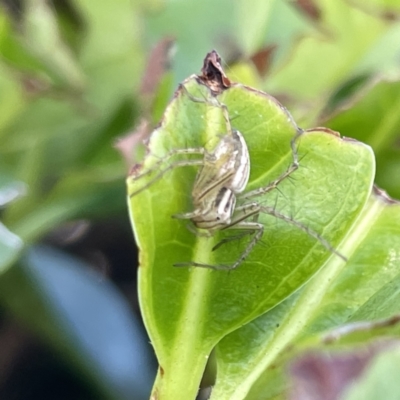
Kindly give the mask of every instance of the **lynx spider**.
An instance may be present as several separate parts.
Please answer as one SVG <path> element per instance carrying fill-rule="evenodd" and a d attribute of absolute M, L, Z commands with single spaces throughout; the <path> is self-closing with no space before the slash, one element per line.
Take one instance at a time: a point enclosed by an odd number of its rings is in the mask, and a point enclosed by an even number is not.
<path fill-rule="evenodd" d="M 192 212 L 174 215 L 174 218 L 190 220 L 195 227 L 194 232 L 201 236 L 213 236 L 216 231 L 231 229 L 242 231 L 240 234 L 223 239 L 211 249 L 215 250 L 222 245 L 250 234 L 252 238 L 235 262 L 230 265 L 215 265 L 193 262 L 175 263 L 175 267 L 202 267 L 220 270 L 231 270 L 237 268 L 246 258 L 263 235 L 265 227 L 257 221 L 260 213 L 268 214 L 295 226 L 317 240 L 330 251 L 346 261 L 345 257 L 334 248 L 319 234 L 305 225 L 277 211 L 272 207 L 262 205 L 255 201 L 236 206 L 236 201 L 250 199 L 267 193 L 278 187 L 280 183 L 298 169 L 299 163 L 296 142 L 301 134 L 300 130 L 291 141 L 291 147 L 293 160 L 289 167 L 281 175 L 266 186 L 243 193 L 248 183 L 250 172 L 250 158 L 246 142 L 239 131 L 231 128 L 227 107 L 214 97 L 210 99 L 199 99 L 192 96 L 184 85 L 180 85 L 192 101 L 207 103 L 222 109 L 228 132 L 222 136 L 212 151 L 207 151 L 204 147 L 175 149 L 171 151 L 148 170 L 133 176 L 132 180 L 137 180 L 155 171 L 163 164 L 174 156 L 179 155 L 202 155 L 202 159 L 185 160 L 175 161 L 163 168 L 143 187 L 133 192 L 128 196 L 133 197 L 150 186 L 158 180 L 166 173 L 174 168 L 188 166 L 199 166 L 200 168 L 195 179 L 191 195 L 194 208 Z M 201 229 L 199 233 L 196 228 Z M 248 221 L 251 216 L 252 220 Z"/>

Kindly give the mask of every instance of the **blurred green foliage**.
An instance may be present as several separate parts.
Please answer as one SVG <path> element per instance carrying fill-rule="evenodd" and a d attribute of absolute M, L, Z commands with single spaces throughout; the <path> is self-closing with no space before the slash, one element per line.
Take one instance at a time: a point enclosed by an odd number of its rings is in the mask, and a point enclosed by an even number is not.
<path fill-rule="evenodd" d="M 77 260 L 37 245 L 67 222 L 82 219 L 91 221 L 127 217 L 125 179 L 128 169 L 134 162 L 133 149 L 125 147 L 126 161 L 113 146 L 118 138 L 134 130 L 144 116 L 153 128 L 158 121 L 177 84 L 191 74 L 198 73 L 206 52 L 215 47 L 227 64 L 225 69 L 231 79 L 257 87 L 277 97 L 290 111 L 300 127 L 311 128 L 322 124 L 372 146 L 377 158 L 376 183 L 395 198 L 400 198 L 400 19 L 400 9 L 397 0 L 348 1 L 344 0 L 270 0 L 170 1 L 112 0 L 28 0 L 22 1 L 4 0 L 0 5 L 0 201 L 1 211 L 0 242 L 0 300 L 3 306 L 57 351 L 100 397 L 113 399 L 146 398 L 146 391 L 133 376 L 138 371 L 133 363 L 135 328 L 129 324 L 133 319 L 122 297 L 109 282 L 96 286 L 98 277 L 90 275 Z M 364 295 L 352 312 L 386 288 L 399 271 L 399 254 L 395 250 L 367 253 L 368 257 L 359 263 L 365 266 L 376 254 L 392 268 L 384 279 L 375 280 L 375 273 L 367 274 L 364 284 L 374 289 L 359 292 Z M 332 288 L 332 295 L 320 300 L 331 313 L 327 318 L 322 309 L 313 314 L 309 330 L 314 333 L 347 322 L 332 299 L 339 295 Z M 276 316 L 266 315 L 266 326 L 279 318 L 279 312 L 297 299 L 291 297 L 273 310 Z M 268 386 L 261 374 L 253 388 L 254 399 Z M 398 233 L 397 220 L 389 213 L 381 217 L 394 224 L 388 231 L 393 239 Z M 364 319 L 388 317 L 384 310 L 376 315 L 366 314 Z M 68 279 L 86 284 L 67 285 L 58 293 Z M 113 346 L 116 340 L 124 343 L 118 351 Z M 377 235 L 372 235 L 369 243 L 378 243 Z M 95 286 L 89 297 L 85 287 Z M 230 348 L 232 338 L 221 345 Z M 75 308 L 71 298 L 82 306 Z M 126 333 L 117 339 L 120 329 Z"/>

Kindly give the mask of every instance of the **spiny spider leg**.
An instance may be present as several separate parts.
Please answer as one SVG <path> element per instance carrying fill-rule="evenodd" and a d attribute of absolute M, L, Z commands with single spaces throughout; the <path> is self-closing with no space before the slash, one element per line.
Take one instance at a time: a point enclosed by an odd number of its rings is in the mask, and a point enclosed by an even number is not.
<path fill-rule="evenodd" d="M 139 179 L 149 174 L 154 171 L 161 165 L 167 161 L 172 157 L 176 155 L 182 155 L 180 154 L 189 155 L 196 154 L 203 155 L 205 151 L 204 148 L 184 148 L 180 149 L 174 149 L 169 152 L 164 156 L 162 157 L 158 157 L 153 155 L 153 157 L 160 158 L 151 168 L 145 171 L 141 172 L 136 175 L 131 176 L 131 179 L 134 181 Z"/>
<path fill-rule="evenodd" d="M 259 213 L 251 207 L 249 210 L 244 206 L 236 208 L 233 220 L 227 225 L 221 228 L 221 230 L 231 229 L 247 231 L 242 236 L 249 234 L 254 234 L 254 236 L 235 262 L 231 265 L 215 265 L 193 262 L 188 262 L 173 264 L 177 267 L 186 267 L 190 266 L 208 268 L 218 270 L 231 270 L 237 268 L 245 259 L 249 255 L 253 248 L 262 237 L 264 230 L 264 226 L 260 223 L 256 222 L 258 219 Z M 227 237 L 227 241 L 221 240 L 212 250 L 230 240 Z M 253 215 L 253 220 L 250 222 L 244 220 Z"/>
<path fill-rule="evenodd" d="M 225 244 L 234 241 L 239 240 L 246 236 L 253 234 L 256 231 L 252 230 L 247 230 L 249 231 L 244 231 L 239 234 L 235 235 L 229 236 L 223 239 L 215 245 L 212 249 L 213 252 Z"/>
<path fill-rule="evenodd" d="M 216 250 L 223 245 L 232 241 L 239 240 L 244 237 L 252 234 L 256 231 L 252 230 L 244 231 L 242 233 L 235 235 L 233 235 L 223 239 L 212 248 L 212 252 Z M 233 229 L 235 229 L 235 224 L 237 224 L 243 220 L 249 217 L 249 215 L 244 215 L 243 214 L 242 219 L 237 218 L 229 225 L 226 228 L 222 228 L 222 230 Z M 255 223 L 259 222 L 258 221 L 259 214 L 254 214 L 251 222 Z M 240 210 L 239 206 L 236 210 Z"/>
<path fill-rule="evenodd" d="M 188 166 L 196 166 L 203 165 L 203 159 L 197 160 L 183 160 L 174 162 L 157 173 L 157 175 L 148 182 L 141 188 L 129 194 L 129 197 L 136 195 L 144 190 L 150 186 L 162 177 L 165 173 L 177 167 Z M 198 154 L 203 155 L 205 151 L 203 148 L 187 148 L 183 149 L 177 149 L 173 150 L 160 160 L 151 168 L 131 178 L 133 181 L 137 180 L 155 171 L 156 171 L 157 167 L 166 162 L 170 158 L 175 155 L 188 154 Z"/>
<path fill-rule="evenodd" d="M 238 197 L 241 199 L 247 199 L 261 195 L 269 192 L 277 188 L 277 186 L 299 168 L 299 163 L 298 154 L 296 146 L 296 142 L 303 132 L 299 131 L 291 141 L 291 148 L 292 152 L 293 160 L 291 164 L 286 171 L 281 174 L 278 178 L 271 182 L 266 186 L 248 192 Z"/>
<path fill-rule="evenodd" d="M 232 270 L 238 267 L 250 253 L 255 245 L 260 240 L 262 236 L 264 231 L 264 227 L 262 224 L 254 222 L 241 222 L 234 225 L 234 229 L 241 229 L 255 233 L 254 236 L 245 249 L 236 261 L 231 265 L 214 265 L 202 263 L 192 262 L 177 263 L 173 265 L 176 267 L 191 267 L 189 266 L 207 268 L 217 270 Z"/>
<path fill-rule="evenodd" d="M 197 209 L 196 210 L 189 212 L 185 213 L 181 213 L 172 215 L 172 218 L 177 219 L 192 219 L 201 216 L 203 212 L 203 210 Z"/>
<path fill-rule="evenodd" d="M 233 237 L 224 239 L 222 240 L 214 246 L 213 250 L 230 241 L 244 236 L 247 234 L 255 234 L 237 260 L 231 265 L 214 265 L 192 262 L 173 264 L 177 267 L 191 266 L 208 268 L 218 270 L 231 270 L 237 268 L 247 257 L 258 242 L 263 237 L 264 227 L 261 223 L 255 222 L 247 222 L 243 220 L 251 216 L 256 220 L 257 220 L 260 213 L 268 214 L 273 216 L 295 226 L 317 240 L 327 249 L 332 253 L 335 254 L 345 261 L 348 259 L 339 252 L 325 239 L 315 231 L 303 224 L 297 221 L 292 218 L 278 212 L 274 208 L 266 206 L 262 206 L 258 203 L 254 202 L 236 208 L 235 213 L 236 218 L 233 220 L 231 224 L 221 229 L 242 229 L 248 231 L 241 235 L 237 235 Z"/>
<path fill-rule="evenodd" d="M 248 215 L 262 213 L 274 216 L 279 219 L 283 220 L 288 223 L 295 226 L 320 242 L 325 248 L 345 261 L 348 259 L 344 256 L 337 250 L 325 239 L 319 234 L 315 231 L 307 226 L 275 210 L 275 208 L 267 206 L 263 206 L 258 203 L 254 202 L 255 203 L 249 203 L 237 208 L 237 211 L 241 209 L 248 213 Z"/>
<path fill-rule="evenodd" d="M 210 94 L 211 98 L 205 98 L 207 97 L 202 98 L 198 98 L 192 95 L 188 90 L 184 84 L 180 84 L 179 87 L 183 89 L 190 100 L 197 103 L 209 103 L 214 106 L 227 108 L 226 107 L 226 106 L 220 103 L 217 98 L 211 95 L 211 92 Z"/>
<path fill-rule="evenodd" d="M 239 117 L 239 115 L 235 115 L 234 117 L 229 117 L 228 112 L 226 105 L 220 102 L 214 95 L 210 93 L 210 97 L 208 98 L 202 93 L 204 97 L 203 98 L 199 98 L 192 95 L 188 90 L 185 85 L 181 84 L 180 83 L 180 88 L 182 88 L 185 92 L 189 99 L 197 103 L 207 103 L 215 107 L 218 107 L 224 110 L 224 114 L 228 116 L 227 117 L 226 119 L 230 122 Z"/>
<path fill-rule="evenodd" d="M 230 119 L 228 110 L 226 105 L 220 102 L 215 96 L 210 93 L 208 98 L 202 92 L 201 94 L 205 97 L 201 98 L 198 98 L 192 95 L 188 90 L 185 85 L 181 84 L 180 83 L 180 88 L 182 88 L 189 99 L 196 103 L 199 103 L 208 104 L 213 107 L 221 109 L 226 123 L 227 132 L 231 131 Z"/>

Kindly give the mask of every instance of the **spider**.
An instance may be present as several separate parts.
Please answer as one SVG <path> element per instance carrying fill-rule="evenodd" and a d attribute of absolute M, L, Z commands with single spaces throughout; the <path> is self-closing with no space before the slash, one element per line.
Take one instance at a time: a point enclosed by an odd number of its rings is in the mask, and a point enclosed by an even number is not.
<path fill-rule="evenodd" d="M 227 108 L 214 97 L 210 100 L 193 97 L 187 90 L 184 85 L 180 85 L 192 101 L 199 102 L 205 102 L 221 109 L 227 128 L 227 132 L 218 136 L 219 140 L 213 149 L 209 151 L 202 147 L 174 149 L 161 159 L 149 170 L 136 174 L 131 178 L 135 181 L 158 170 L 155 176 L 139 189 L 129 194 L 131 198 L 153 184 L 169 171 L 177 167 L 196 166 L 200 167 L 194 182 L 191 194 L 193 206 L 193 211 L 172 216 L 179 219 L 190 220 L 194 226 L 191 230 L 201 236 L 213 236 L 217 231 L 233 229 L 243 231 L 237 235 L 225 238 L 215 245 L 212 250 L 216 249 L 228 242 L 239 239 L 247 235 L 253 236 L 235 262 L 229 265 L 213 265 L 191 261 L 173 264 L 177 267 L 202 267 L 220 270 L 232 270 L 238 267 L 251 252 L 254 247 L 262 238 L 264 231 L 264 226 L 257 220 L 261 213 L 268 214 L 295 226 L 316 239 L 331 252 L 346 260 L 341 254 L 316 232 L 305 225 L 277 211 L 272 207 L 262 205 L 258 202 L 249 200 L 274 190 L 284 180 L 299 168 L 299 163 L 296 142 L 301 134 L 300 129 L 291 141 L 292 161 L 289 167 L 279 176 L 266 186 L 249 191 L 244 192 L 248 183 L 251 165 L 248 148 L 244 137 L 238 130 L 232 129 Z M 198 155 L 203 158 L 172 161 L 166 166 L 161 166 L 177 155 Z M 240 199 L 240 205 L 236 204 Z"/>

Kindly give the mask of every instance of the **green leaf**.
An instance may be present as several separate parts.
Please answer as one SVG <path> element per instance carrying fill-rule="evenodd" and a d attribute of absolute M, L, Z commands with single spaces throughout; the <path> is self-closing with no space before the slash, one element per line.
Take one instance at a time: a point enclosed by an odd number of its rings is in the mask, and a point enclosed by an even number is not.
<path fill-rule="evenodd" d="M 376 192 L 367 203 L 359 219 L 347 237 L 345 242 L 352 248 L 344 254 L 351 256 L 346 264 L 328 262 L 301 290 L 267 313 L 224 338 L 217 346 L 217 357 L 218 375 L 212 398 L 219 399 L 258 399 L 262 393 L 279 393 L 285 388 L 285 382 L 281 367 L 298 354 L 298 349 L 290 351 L 287 347 L 312 345 L 313 349 L 324 350 L 326 337 L 336 337 L 336 327 L 340 331 L 353 331 L 350 325 L 341 327 L 348 322 L 369 321 L 390 317 L 394 314 L 400 313 L 400 303 L 398 299 L 400 231 L 400 205 L 389 201 L 382 193 Z M 385 329 L 375 329 L 373 322 L 352 339 L 351 344 L 363 343 L 364 341 L 394 334 L 398 336 L 399 327 L 389 323 Z"/>
<path fill-rule="evenodd" d="M 400 10 L 400 5 L 397 0 L 371 0 L 367 2 L 364 2 L 360 0 L 356 0 L 351 3 L 372 14 L 375 14 L 381 17 L 385 17 L 390 20 L 394 17 L 398 17 Z"/>
<path fill-rule="evenodd" d="M 167 399 L 194 398 L 209 354 L 213 348 L 224 336 L 276 306 L 307 282 L 326 263 L 332 268 L 343 268 L 344 262 L 303 231 L 268 215 L 261 215 L 259 220 L 266 228 L 262 243 L 258 244 L 244 263 L 232 272 L 193 268 L 173 268 L 173 263 L 191 261 L 213 264 L 226 264 L 235 260 L 246 245 L 246 240 L 227 244 L 214 252 L 210 250 L 221 238 L 223 234 L 210 238 L 198 237 L 187 231 L 185 222 L 170 218 L 174 214 L 191 210 L 190 194 L 195 172 L 193 168 L 181 168 L 172 171 L 129 201 L 132 222 L 140 251 L 139 289 L 142 312 L 160 363 L 160 371 L 154 390 Z M 271 206 L 318 232 L 334 246 L 339 246 L 364 207 L 370 193 L 374 171 L 374 161 L 370 149 L 358 142 L 342 140 L 333 132 L 323 128 L 304 132 L 298 144 L 301 161 L 300 169 L 293 174 L 293 181 L 286 180 L 279 186 L 279 190 L 255 200 Z M 288 168 L 292 158 L 290 142 L 299 130 L 288 113 L 275 99 L 265 94 L 237 84 L 225 91 L 218 99 L 228 107 L 232 126 L 243 134 L 250 151 L 251 175 L 247 190 L 266 186 Z M 153 132 L 149 145 L 149 156 L 145 159 L 143 170 L 150 169 L 171 150 L 199 146 L 212 149 L 226 129 L 221 108 L 206 102 L 194 102 L 183 89 L 178 91 L 165 113 L 160 128 Z M 184 82 L 185 87 L 197 98 L 209 98 L 206 88 L 198 84 L 194 77 Z M 128 179 L 128 192 L 133 193 L 152 179 L 150 174 L 138 180 Z M 353 240 L 345 240 L 338 250 L 350 256 L 354 245 Z"/>
<path fill-rule="evenodd" d="M 259 50 L 271 46 L 276 47 L 274 52 L 273 63 L 277 63 L 281 64 L 284 59 L 296 40 L 301 36 L 315 31 L 315 29 L 306 17 L 296 9 L 295 5 L 285 1 L 281 1 L 271 0 L 267 2 L 262 0 L 253 1 L 250 7 L 246 0 L 242 0 L 237 3 L 235 12 L 236 22 L 238 29 L 235 31 L 238 42 L 243 52 L 246 56 L 250 57 Z"/>
<path fill-rule="evenodd" d="M 368 143 L 373 149 L 376 155 L 377 161 L 377 175 L 376 179 L 377 183 L 390 193 L 391 196 L 400 197 L 400 191 L 397 178 L 400 170 L 400 150 L 397 144 L 400 126 L 400 117 L 398 111 L 400 104 L 400 82 L 392 82 L 382 81 L 373 88 L 351 108 L 332 118 L 325 123 L 331 128 L 339 131 L 346 136 L 350 136 Z"/>
<path fill-rule="evenodd" d="M 17 82 L 11 81 L 11 74 L 0 62 L 0 108 L 1 112 L 0 117 L 0 138 L 4 137 L 3 136 L 4 128 L 16 118 L 20 114 L 23 109 L 25 105 L 25 100 L 21 89 Z"/>
<path fill-rule="evenodd" d="M 273 93 L 285 94 L 290 98 L 295 99 L 296 108 L 294 110 L 295 117 L 300 121 L 303 126 L 312 126 L 325 102 L 327 94 L 335 90 L 350 78 L 356 75 L 376 72 L 378 62 L 380 67 L 389 63 L 385 57 L 380 64 L 380 58 L 375 54 L 384 55 L 393 60 L 393 52 L 382 50 L 387 45 L 375 46 L 380 39 L 390 30 L 398 30 L 397 26 L 393 27 L 388 23 L 377 17 L 366 13 L 348 2 L 342 0 L 333 2 L 329 0 L 320 0 L 317 4 L 320 14 L 318 21 L 319 32 L 306 36 L 299 41 L 291 58 L 285 60 L 286 64 L 277 63 L 267 80 L 263 88 Z M 398 48 L 393 39 L 390 43 L 390 49 Z M 303 107 L 298 107 L 301 101 Z"/>
<path fill-rule="evenodd" d="M 18 255 L 23 247 L 23 243 L 21 239 L 10 231 L 0 222 L 0 273 L 5 272 L 10 265 L 16 260 Z"/>
<path fill-rule="evenodd" d="M 360 307 L 352 316 L 351 320 L 356 321 L 373 320 L 381 318 L 387 318 L 400 312 L 400 273 L 383 286 Z M 393 254 L 393 250 L 389 248 L 389 253 Z"/>
<path fill-rule="evenodd" d="M 54 76 L 62 83 L 67 84 L 76 90 L 82 90 L 84 83 L 84 78 L 83 73 L 73 55 L 62 39 L 59 31 L 56 18 L 52 10 L 44 0 L 28 0 L 26 6 L 26 13 L 24 17 L 24 34 L 23 38 L 26 48 L 45 65 Z"/>
<path fill-rule="evenodd" d="M 167 37 L 174 37 L 180 49 L 174 58 L 175 85 L 186 77 L 191 71 L 196 71 L 202 60 L 202 54 L 206 53 L 211 48 L 217 46 L 225 49 L 225 52 L 229 52 L 229 39 L 233 35 L 235 22 L 234 13 L 236 6 L 230 0 L 220 0 L 216 2 L 212 0 L 205 0 L 200 2 L 195 0 L 164 2 L 161 13 L 159 8 L 147 6 L 147 12 L 144 19 L 146 26 L 147 41 L 154 44 Z M 195 15 L 196 23 L 189 17 Z"/>
<path fill-rule="evenodd" d="M 166 37 L 175 37 L 178 51 L 174 59 L 175 84 L 197 69 L 201 63 L 202 55 L 211 48 L 218 48 L 226 61 L 237 60 L 239 54 L 243 54 L 247 58 L 251 57 L 254 53 L 271 45 L 276 46 L 274 61 L 281 63 L 287 56 L 293 45 L 301 34 L 317 31 L 314 27 L 310 25 L 307 19 L 288 2 L 271 0 L 267 1 L 259 0 L 250 3 L 243 0 L 232 2 L 228 0 L 221 0 L 217 2 L 210 0 L 199 2 L 195 0 L 185 0 L 187 1 L 161 2 L 155 5 L 145 2 L 145 16 L 147 41 L 153 45 Z M 236 70 L 226 71 L 230 73 L 237 79 Z M 192 23 L 191 18 L 195 18 L 196 23 Z"/>
<path fill-rule="evenodd" d="M 342 77 L 347 76 L 357 64 L 360 57 L 362 57 L 379 35 L 384 31 L 385 27 L 383 22 L 364 13 L 343 1 L 334 2 L 323 0 L 318 3 L 321 10 L 321 25 L 328 30 L 323 34 L 315 35 L 300 42 L 294 57 L 285 69 L 278 71 L 268 85 L 275 90 L 283 91 L 304 97 L 316 95 L 320 89 L 328 90 Z M 297 79 L 302 76 L 313 76 L 312 80 Z M 324 64 L 324 68 L 321 68 L 321 60 L 331 60 Z M 330 30 L 335 33 L 331 37 L 327 36 Z M 335 54 L 340 54 L 340 57 L 335 57 Z M 368 30 L 364 29 L 369 26 Z"/>
<path fill-rule="evenodd" d="M 263 398 L 268 399 L 282 392 L 285 387 L 285 381 L 281 370 L 277 368 L 267 368 L 277 362 L 279 354 L 298 332 L 300 326 L 293 323 L 293 316 L 303 311 L 302 307 L 297 307 L 301 289 L 271 310 L 225 337 L 216 347 L 217 371 L 217 378 L 212 391 L 211 399 L 256 399 Z"/>
<path fill-rule="evenodd" d="M 87 85 L 83 89 L 83 97 L 58 92 L 56 99 L 51 87 L 47 93 L 30 97 L 23 111 L 11 109 L 13 105 L 21 104 L 20 96 L 29 97 L 22 91 L 21 95 L 14 89 L 21 84 L 10 80 L 17 74 L 6 76 L 0 83 L 4 97 L 0 95 L 0 106 L 4 106 L 0 118 L 0 125 L 5 118 L 6 129 L 0 130 L 2 142 L 0 156 L 4 163 L 14 169 L 16 177 L 26 183 L 29 189 L 27 197 L 7 208 L 4 219 L 8 227 L 30 241 L 36 240 L 62 222 L 75 217 L 104 216 L 104 212 L 111 213 L 124 210 L 124 199 L 123 179 L 127 169 L 112 145 L 116 137 L 132 127 L 136 116 L 134 97 L 135 86 L 140 80 L 140 70 L 142 54 L 138 46 L 138 40 L 133 34 L 135 28 L 131 21 L 136 17 L 135 6 L 129 0 L 125 0 L 116 7 L 114 1 L 92 2 L 75 2 L 79 15 L 86 24 L 84 41 L 79 56 L 79 69 L 83 71 Z M 30 23 L 43 24 L 40 28 L 47 32 L 56 23 L 55 16 L 44 3 L 26 17 L 34 19 Z M 44 41 L 37 44 L 54 67 L 60 60 L 58 53 L 48 50 L 53 39 L 39 36 Z M 20 39 L 20 32 L 7 30 L 6 34 L 16 41 Z M 43 13 L 49 21 L 38 20 L 36 13 Z M 60 68 L 60 75 L 67 72 Z M 62 52 L 64 47 L 57 49 Z"/>
<path fill-rule="evenodd" d="M 400 371 L 400 347 L 398 346 L 393 349 L 384 351 L 375 357 L 359 379 L 352 385 L 350 387 L 342 397 L 343 400 L 357 400 L 361 399 L 366 400 L 374 400 L 378 398 L 383 398 L 386 400 L 397 400 L 400 392 L 400 383 L 398 379 Z"/>

